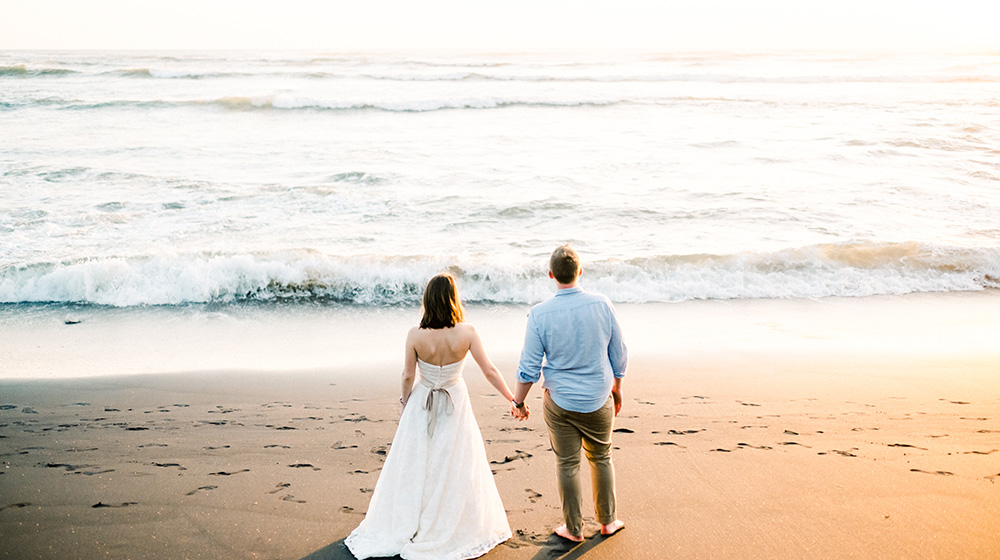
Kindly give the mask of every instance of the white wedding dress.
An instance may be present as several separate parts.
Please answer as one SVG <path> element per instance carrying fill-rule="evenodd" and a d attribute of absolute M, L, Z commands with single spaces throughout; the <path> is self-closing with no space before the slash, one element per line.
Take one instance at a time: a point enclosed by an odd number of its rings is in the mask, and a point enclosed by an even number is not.
<path fill-rule="evenodd" d="M 418 359 L 419 377 L 410 395 L 363 521 L 344 541 L 356 558 L 399 556 L 406 560 L 460 560 L 481 556 L 512 535 L 487 457 L 481 434 L 470 404 L 467 387 L 461 376 L 464 360 L 444 366 L 435 366 Z"/>

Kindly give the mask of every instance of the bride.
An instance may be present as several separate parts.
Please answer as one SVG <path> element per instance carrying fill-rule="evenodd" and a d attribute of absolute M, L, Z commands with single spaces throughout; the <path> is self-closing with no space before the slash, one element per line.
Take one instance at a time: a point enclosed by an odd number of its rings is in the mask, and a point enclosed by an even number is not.
<path fill-rule="evenodd" d="M 358 559 L 399 555 L 406 560 L 459 560 L 481 556 L 511 536 L 505 512 L 489 466 L 481 434 L 470 404 L 468 390 L 461 376 L 465 356 L 470 353 L 487 379 L 511 405 L 512 414 L 522 420 L 528 416 L 527 406 L 513 406 L 514 397 L 498 370 L 488 358 L 478 333 L 471 324 L 465 323 L 454 277 L 444 272 L 428 281 L 423 298 L 423 316 L 419 326 L 411 329 L 407 335 L 401 398 L 403 410 L 395 436 L 370 502 L 365 519 L 345 540 L 345 544 Z"/>

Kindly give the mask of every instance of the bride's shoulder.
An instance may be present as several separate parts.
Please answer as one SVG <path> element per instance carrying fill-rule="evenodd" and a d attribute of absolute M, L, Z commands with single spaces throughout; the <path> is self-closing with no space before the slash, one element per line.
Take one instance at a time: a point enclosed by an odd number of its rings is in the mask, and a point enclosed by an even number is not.
<path fill-rule="evenodd" d="M 407 335 L 407 340 L 413 340 L 419 338 L 424 333 L 425 329 L 422 329 L 418 326 L 414 326 L 408 330 Z"/>
<path fill-rule="evenodd" d="M 475 339 L 479 338 L 479 334 L 476 328 L 473 324 L 464 322 L 456 325 L 455 330 L 458 335 L 471 343 Z"/>

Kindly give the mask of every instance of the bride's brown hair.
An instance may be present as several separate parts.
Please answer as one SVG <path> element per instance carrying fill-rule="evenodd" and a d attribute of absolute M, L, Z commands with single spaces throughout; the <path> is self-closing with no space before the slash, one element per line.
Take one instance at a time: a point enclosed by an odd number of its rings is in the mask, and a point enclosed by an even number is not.
<path fill-rule="evenodd" d="M 423 315 L 419 327 L 423 329 L 437 329 L 453 327 L 464 320 L 464 310 L 460 301 L 454 277 L 446 272 L 435 276 L 428 281 L 423 297 Z"/>

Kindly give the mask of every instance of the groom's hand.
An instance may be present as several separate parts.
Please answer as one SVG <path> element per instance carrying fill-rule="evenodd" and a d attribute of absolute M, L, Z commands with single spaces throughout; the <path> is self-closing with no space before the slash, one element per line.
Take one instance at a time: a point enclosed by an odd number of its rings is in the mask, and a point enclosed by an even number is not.
<path fill-rule="evenodd" d="M 511 406 L 511 414 L 520 421 L 527 419 L 530 414 L 530 412 L 526 404 L 519 408 L 512 403 Z"/>
<path fill-rule="evenodd" d="M 623 398 L 622 393 L 620 389 L 616 390 L 612 390 L 611 395 L 613 399 L 614 403 L 614 414 L 616 417 L 619 413 L 622 406 Z"/>

